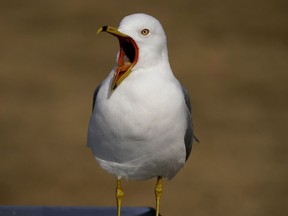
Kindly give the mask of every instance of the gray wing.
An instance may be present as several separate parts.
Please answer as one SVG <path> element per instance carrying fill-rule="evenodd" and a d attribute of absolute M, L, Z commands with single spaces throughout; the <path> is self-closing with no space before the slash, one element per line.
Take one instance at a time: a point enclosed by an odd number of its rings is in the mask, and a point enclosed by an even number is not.
<path fill-rule="evenodd" d="M 186 160 L 187 160 L 190 154 L 192 149 L 193 137 L 194 137 L 193 133 L 193 129 L 191 113 L 191 105 L 189 95 L 186 89 L 181 85 L 183 94 L 187 108 L 188 108 L 187 113 L 187 127 L 184 139 L 185 143 L 186 153 Z"/>
<path fill-rule="evenodd" d="M 92 110 L 93 112 L 94 108 L 97 96 L 100 89 L 103 84 L 103 82 L 101 82 L 97 87 L 94 92 L 92 106 Z"/>
<path fill-rule="evenodd" d="M 92 109 L 92 115 L 89 122 L 88 134 L 87 141 L 87 146 L 92 149 L 91 143 L 90 140 L 89 142 L 90 138 L 91 133 L 93 133 L 90 129 L 91 125 L 91 121 L 93 117 L 93 112 L 97 98 L 98 93 L 103 84 L 103 82 L 101 82 L 97 87 L 94 92 L 93 96 Z"/>

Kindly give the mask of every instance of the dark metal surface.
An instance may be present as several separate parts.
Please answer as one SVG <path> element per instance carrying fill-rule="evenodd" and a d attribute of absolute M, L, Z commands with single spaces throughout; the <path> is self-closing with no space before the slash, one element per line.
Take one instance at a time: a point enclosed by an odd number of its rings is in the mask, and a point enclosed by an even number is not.
<path fill-rule="evenodd" d="M 0 216 L 116 216 L 116 207 L 79 207 L 57 206 L 0 206 Z M 155 215 L 155 211 L 153 208 L 145 207 L 123 207 L 121 210 L 121 216 L 150 216 Z"/>

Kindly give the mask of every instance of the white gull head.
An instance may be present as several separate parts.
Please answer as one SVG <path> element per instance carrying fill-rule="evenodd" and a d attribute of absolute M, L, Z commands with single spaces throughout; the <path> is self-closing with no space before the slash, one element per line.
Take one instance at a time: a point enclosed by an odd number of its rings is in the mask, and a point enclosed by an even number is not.
<path fill-rule="evenodd" d="M 139 58 L 137 63 L 134 68 L 135 69 L 152 66 L 159 63 L 163 61 L 167 63 L 168 61 L 167 43 L 166 39 L 166 35 L 159 21 L 153 17 L 142 13 L 137 13 L 139 14 L 134 14 L 124 17 L 120 23 L 118 30 L 123 33 L 130 36 L 134 40 L 137 45 L 139 49 Z"/>

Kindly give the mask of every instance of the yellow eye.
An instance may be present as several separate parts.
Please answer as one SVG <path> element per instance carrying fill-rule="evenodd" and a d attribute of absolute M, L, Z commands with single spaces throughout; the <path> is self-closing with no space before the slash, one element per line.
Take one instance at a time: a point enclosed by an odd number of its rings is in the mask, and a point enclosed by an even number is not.
<path fill-rule="evenodd" d="M 141 32 L 141 34 L 145 36 L 149 34 L 149 30 L 147 29 L 143 29 Z"/>

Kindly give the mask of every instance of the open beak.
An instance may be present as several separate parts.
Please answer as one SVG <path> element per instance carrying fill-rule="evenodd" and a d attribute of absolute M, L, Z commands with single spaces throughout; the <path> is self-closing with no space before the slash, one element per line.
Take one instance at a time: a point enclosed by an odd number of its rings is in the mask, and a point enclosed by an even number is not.
<path fill-rule="evenodd" d="M 139 50 L 137 45 L 135 41 L 129 36 L 120 32 L 117 28 L 109 26 L 104 26 L 98 29 L 97 34 L 101 32 L 106 32 L 118 38 L 120 47 L 118 59 L 118 65 L 114 73 L 114 77 L 111 83 L 110 90 L 111 94 L 120 84 L 131 72 L 134 65 L 137 63 L 139 54 Z"/>

